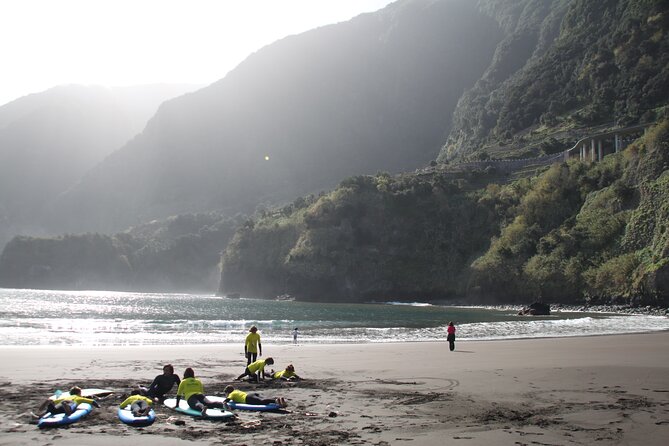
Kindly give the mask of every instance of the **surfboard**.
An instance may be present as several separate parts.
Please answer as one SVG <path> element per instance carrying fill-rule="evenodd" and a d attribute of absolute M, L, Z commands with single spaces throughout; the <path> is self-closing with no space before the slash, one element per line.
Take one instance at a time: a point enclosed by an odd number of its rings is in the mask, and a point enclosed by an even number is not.
<path fill-rule="evenodd" d="M 90 388 L 82 389 L 81 396 L 87 398 L 105 396 L 114 393 L 113 390 L 108 389 Z M 70 396 L 70 392 L 56 392 L 55 394 L 49 397 L 49 399 L 53 400 Z"/>
<path fill-rule="evenodd" d="M 92 406 L 87 403 L 79 403 L 74 412 L 68 416 L 64 413 L 54 414 L 48 413 L 39 419 L 38 424 L 39 428 L 55 427 L 75 423 L 87 415 L 92 411 Z"/>
<path fill-rule="evenodd" d="M 180 400 L 179 406 L 175 408 L 176 402 L 176 398 L 169 398 L 164 401 L 164 405 L 170 409 L 188 415 L 198 418 L 213 420 L 222 420 L 231 418 L 236 416 L 232 412 L 221 409 L 211 408 L 207 410 L 205 417 L 202 417 L 200 411 L 191 408 L 185 400 Z M 206 397 L 212 400 L 217 397 L 208 396 Z"/>
<path fill-rule="evenodd" d="M 242 403 L 238 403 L 231 401 L 227 403 L 230 409 L 236 410 L 259 411 L 275 411 L 281 409 L 281 407 L 279 404 L 273 403 L 265 405 L 257 405 Z M 221 397 L 214 396 L 210 396 L 209 399 L 216 402 L 220 401 L 221 402 L 225 401 L 225 398 Z"/>
<path fill-rule="evenodd" d="M 137 417 L 132 413 L 130 409 L 130 405 L 122 408 L 119 407 L 117 414 L 119 419 L 123 422 L 129 425 L 139 427 L 149 426 L 155 421 L 156 417 L 155 411 L 151 407 L 149 414 L 145 416 Z"/>

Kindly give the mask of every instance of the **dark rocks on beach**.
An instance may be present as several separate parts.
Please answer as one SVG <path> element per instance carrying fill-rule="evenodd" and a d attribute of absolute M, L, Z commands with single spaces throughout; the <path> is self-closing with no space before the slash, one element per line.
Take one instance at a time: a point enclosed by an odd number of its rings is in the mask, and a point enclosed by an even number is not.
<path fill-rule="evenodd" d="M 550 305 L 538 302 L 534 302 L 527 307 L 525 307 L 518 312 L 518 315 L 530 315 L 535 316 L 546 315 L 550 315 Z"/>

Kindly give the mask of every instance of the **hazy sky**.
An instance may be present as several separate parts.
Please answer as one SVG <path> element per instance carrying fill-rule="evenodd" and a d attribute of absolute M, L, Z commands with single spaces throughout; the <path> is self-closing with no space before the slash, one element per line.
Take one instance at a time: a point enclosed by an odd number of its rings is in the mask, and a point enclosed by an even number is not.
<path fill-rule="evenodd" d="M 157 83 L 178 83 L 209 84 L 221 78 L 251 53 L 285 36 L 300 33 L 323 25 L 345 21 L 361 13 L 381 9 L 394 0 L 0 0 L 0 105 L 25 95 L 42 91 L 57 85 L 70 84 L 121 86 Z"/>

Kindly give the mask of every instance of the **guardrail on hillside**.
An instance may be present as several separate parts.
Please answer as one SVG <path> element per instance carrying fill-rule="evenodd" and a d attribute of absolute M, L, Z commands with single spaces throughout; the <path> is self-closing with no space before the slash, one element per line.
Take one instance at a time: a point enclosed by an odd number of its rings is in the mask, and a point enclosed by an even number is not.
<path fill-rule="evenodd" d="M 479 168 L 494 167 L 502 171 L 517 170 L 524 167 L 549 165 L 559 161 L 565 161 L 577 156 L 583 161 L 599 161 L 607 154 L 619 152 L 636 139 L 650 126 L 655 123 L 648 123 L 617 129 L 613 129 L 584 137 L 577 141 L 574 146 L 560 153 L 529 158 L 517 159 L 494 159 L 453 164 L 451 167 L 470 169 Z"/>

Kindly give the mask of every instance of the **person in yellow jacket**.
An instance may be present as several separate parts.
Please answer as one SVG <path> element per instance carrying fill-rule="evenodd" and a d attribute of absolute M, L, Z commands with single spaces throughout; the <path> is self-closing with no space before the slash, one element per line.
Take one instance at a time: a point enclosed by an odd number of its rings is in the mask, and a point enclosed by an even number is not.
<path fill-rule="evenodd" d="M 266 365 L 270 365 L 274 364 L 273 358 L 269 357 L 264 360 L 258 360 L 248 365 L 245 369 L 244 373 L 237 377 L 236 380 L 240 380 L 246 376 L 249 376 L 251 381 L 258 381 L 259 375 L 263 381 L 265 377 L 265 373 L 264 369 Z"/>
<path fill-rule="evenodd" d="M 94 400 L 89 398 L 85 398 L 81 396 L 81 388 L 74 386 L 69 391 L 69 395 L 59 398 L 53 400 L 49 399 L 45 400 L 40 406 L 38 410 L 38 414 L 34 415 L 36 418 L 40 418 L 49 413 L 53 415 L 60 413 L 64 413 L 68 416 L 72 414 L 76 409 L 77 405 L 83 403 L 88 403 L 99 408 L 99 404 Z"/>
<path fill-rule="evenodd" d="M 175 408 L 179 406 L 181 398 L 185 399 L 190 407 L 201 412 L 202 416 L 205 416 L 207 408 L 224 408 L 225 406 L 223 402 L 214 402 L 208 399 L 204 394 L 204 388 L 202 382 L 194 377 L 194 373 L 193 369 L 189 367 L 184 372 L 184 378 L 179 385 L 177 392 Z"/>
<path fill-rule="evenodd" d="M 244 349 L 247 360 L 247 365 L 250 365 L 251 363 L 256 361 L 258 356 L 262 356 L 262 348 L 260 340 L 260 335 L 257 331 L 257 326 L 252 326 L 249 330 L 249 334 L 246 336 Z"/>
<path fill-rule="evenodd" d="M 283 380 L 292 381 L 301 379 L 295 372 L 295 368 L 291 363 L 283 370 L 272 373 L 271 378 L 274 379 L 279 379 Z"/>
<path fill-rule="evenodd" d="M 152 399 L 142 395 L 140 389 L 132 390 L 131 395 L 119 405 L 123 409 L 129 406 L 132 413 L 135 417 L 147 416 L 150 412 L 153 401 Z"/>
<path fill-rule="evenodd" d="M 227 385 L 224 390 L 226 397 L 224 401 L 225 403 L 232 401 L 238 403 L 257 405 L 265 405 L 275 403 L 282 407 L 286 407 L 287 403 L 283 397 L 269 398 L 265 398 L 257 393 L 250 394 L 236 389 L 233 386 Z"/>

